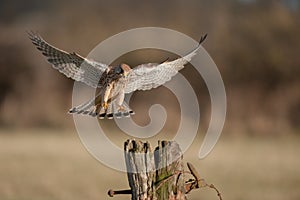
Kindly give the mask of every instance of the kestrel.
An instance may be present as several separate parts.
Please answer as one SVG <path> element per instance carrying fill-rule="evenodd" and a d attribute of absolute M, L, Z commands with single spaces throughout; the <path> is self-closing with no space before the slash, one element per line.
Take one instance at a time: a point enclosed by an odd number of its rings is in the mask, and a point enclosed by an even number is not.
<path fill-rule="evenodd" d="M 116 66 L 110 66 L 106 64 L 90 60 L 81 56 L 74 52 L 70 53 L 66 52 L 55 47 L 46 42 L 41 36 L 35 33 L 28 33 L 32 42 L 43 55 L 47 57 L 48 62 L 56 69 L 67 77 L 84 83 L 91 87 L 99 89 L 99 93 L 89 101 L 71 109 L 68 113 L 75 114 L 83 114 L 88 115 L 102 119 L 106 117 L 110 119 L 114 117 L 119 118 L 123 116 L 128 117 L 134 113 L 133 111 L 124 100 L 125 94 L 133 92 L 137 90 L 149 90 L 162 85 L 168 81 L 174 76 L 190 61 L 200 48 L 200 44 L 206 39 L 207 34 L 201 37 L 198 45 L 195 49 L 185 56 L 172 61 L 165 61 L 161 63 L 152 63 L 142 64 L 132 68 L 128 65 L 124 63 Z"/>

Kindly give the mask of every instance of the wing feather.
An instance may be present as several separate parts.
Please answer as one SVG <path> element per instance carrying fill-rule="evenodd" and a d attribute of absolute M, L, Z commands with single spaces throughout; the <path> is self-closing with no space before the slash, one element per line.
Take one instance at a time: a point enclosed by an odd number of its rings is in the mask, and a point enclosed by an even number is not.
<path fill-rule="evenodd" d="M 51 45 L 45 41 L 42 37 L 37 34 L 33 33 L 28 33 L 30 38 L 32 42 L 37 48 L 37 49 L 41 51 L 43 55 L 47 57 L 47 61 L 56 69 L 63 74 L 69 78 L 71 78 L 77 81 L 80 81 L 94 88 L 101 87 L 98 83 L 100 78 L 102 74 L 108 66 L 105 64 L 89 60 L 75 53 L 69 53 L 59 49 Z"/>
<path fill-rule="evenodd" d="M 137 90 L 149 90 L 157 87 L 165 83 L 178 73 L 178 71 L 185 67 L 183 66 L 191 61 L 192 57 L 196 55 L 201 46 L 200 45 L 205 39 L 207 35 L 200 38 L 198 47 L 191 52 L 185 56 L 170 62 L 157 63 L 153 63 L 143 64 L 136 67 L 128 74 L 127 80 L 127 84 L 125 89 L 125 93 L 130 93 Z"/>

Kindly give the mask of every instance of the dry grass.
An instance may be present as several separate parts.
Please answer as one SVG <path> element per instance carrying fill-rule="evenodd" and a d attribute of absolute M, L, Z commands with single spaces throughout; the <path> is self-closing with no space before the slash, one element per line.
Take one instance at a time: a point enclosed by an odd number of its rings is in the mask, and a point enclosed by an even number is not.
<path fill-rule="evenodd" d="M 6 134 L 0 130 L 0 200 L 36 200 L 41 199 L 45 200 L 88 199 L 108 199 L 106 193 L 109 188 L 126 189 L 128 186 L 125 174 L 109 169 L 98 162 L 85 150 L 76 133 L 66 134 L 50 131 L 35 131 L 24 133 L 15 130 L 13 134 Z M 205 159 L 200 161 L 196 159 L 199 145 L 194 144 L 185 156 L 185 160 L 193 163 L 198 169 L 207 182 L 215 184 L 220 190 L 224 199 L 236 200 L 241 199 L 256 199 L 275 200 L 280 199 L 295 200 L 300 198 L 300 161 L 298 155 L 300 151 L 300 137 L 291 136 L 276 138 L 263 138 L 227 137 L 223 136 L 212 153 Z M 189 199 L 217 199 L 215 192 L 208 189 L 196 191 L 189 195 Z M 130 199 L 129 196 L 118 196 L 114 199 Z"/>

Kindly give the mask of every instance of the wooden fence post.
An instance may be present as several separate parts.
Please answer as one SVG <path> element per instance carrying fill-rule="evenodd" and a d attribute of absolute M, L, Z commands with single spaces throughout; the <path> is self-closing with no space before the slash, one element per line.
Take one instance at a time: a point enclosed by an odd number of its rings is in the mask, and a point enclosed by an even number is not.
<path fill-rule="evenodd" d="M 186 200 L 186 194 L 190 193 L 192 190 L 207 187 L 214 189 L 217 193 L 219 200 L 222 200 L 221 192 L 212 184 L 207 184 L 203 178 L 201 178 L 196 168 L 189 162 L 187 164 L 189 171 L 184 171 L 182 159 L 183 158 L 181 150 L 178 144 L 173 141 L 159 141 L 157 146 L 154 151 L 152 149 L 149 143 L 140 141 L 128 140 L 124 143 L 124 153 L 127 171 L 128 182 L 131 189 L 114 191 L 109 189 L 108 194 L 111 197 L 117 194 L 131 194 L 131 200 Z M 189 177 L 193 176 L 186 181 L 184 174 L 188 174 Z"/>
<path fill-rule="evenodd" d="M 127 140 L 124 145 L 124 151 L 127 170 L 127 174 L 132 196 L 132 200 L 174 200 L 185 200 L 185 186 L 183 169 L 184 169 L 182 161 L 182 153 L 177 143 L 170 141 L 159 141 L 154 153 L 148 141 L 144 143 L 140 141 L 131 140 Z"/>

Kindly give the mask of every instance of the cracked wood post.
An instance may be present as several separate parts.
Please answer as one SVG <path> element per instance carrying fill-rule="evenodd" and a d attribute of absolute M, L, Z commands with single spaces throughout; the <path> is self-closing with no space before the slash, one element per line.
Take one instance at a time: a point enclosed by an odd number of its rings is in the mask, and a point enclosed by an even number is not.
<path fill-rule="evenodd" d="M 157 146 L 154 152 L 148 142 L 144 142 L 132 140 L 127 140 L 124 145 L 124 151 L 127 170 L 128 181 L 131 189 L 132 200 L 151 200 L 185 200 L 185 185 L 183 172 L 182 153 L 178 144 L 172 141 L 159 141 Z"/>

